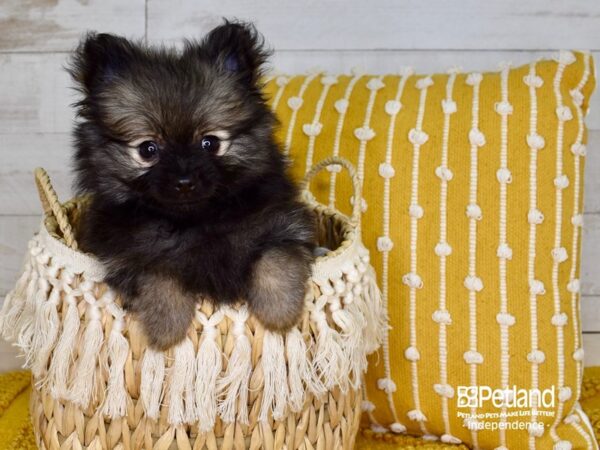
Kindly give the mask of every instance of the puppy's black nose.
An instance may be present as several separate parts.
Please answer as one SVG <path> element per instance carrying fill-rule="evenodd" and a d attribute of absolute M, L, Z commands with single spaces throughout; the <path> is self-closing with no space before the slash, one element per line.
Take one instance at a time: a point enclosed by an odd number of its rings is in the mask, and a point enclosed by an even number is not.
<path fill-rule="evenodd" d="M 177 182 L 175 186 L 176 191 L 183 194 L 188 193 L 194 190 L 195 186 L 192 181 L 191 178 L 187 177 L 183 177 L 176 181 Z"/>

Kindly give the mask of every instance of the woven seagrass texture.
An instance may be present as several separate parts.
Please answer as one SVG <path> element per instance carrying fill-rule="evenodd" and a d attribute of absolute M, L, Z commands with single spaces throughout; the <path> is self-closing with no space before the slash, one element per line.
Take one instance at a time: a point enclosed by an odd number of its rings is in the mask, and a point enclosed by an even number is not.
<path fill-rule="evenodd" d="M 250 419 L 249 426 L 237 423 L 225 424 L 218 418 L 213 430 L 199 434 L 197 427 L 186 425 L 172 426 L 167 423 L 168 408 L 163 408 L 159 420 L 151 420 L 145 416 L 139 392 L 141 364 L 144 346 L 136 327 L 130 327 L 128 336 L 132 345 L 125 368 L 125 376 L 127 388 L 127 417 L 108 421 L 101 412 L 92 407 L 83 409 L 68 401 L 54 399 L 46 388 L 32 388 L 30 404 L 30 411 L 39 448 L 54 449 L 152 449 L 156 450 L 177 449 L 281 449 L 284 445 L 290 449 L 353 449 L 361 413 L 360 407 L 361 393 L 350 388 L 345 395 L 337 388 L 320 399 L 310 396 L 299 413 L 291 413 L 284 420 L 261 423 L 258 418 L 262 397 L 263 376 L 260 365 L 263 329 L 254 322 L 248 328 L 252 345 L 253 365 L 257 367 L 251 379 L 249 401 Z M 232 346 L 231 324 L 225 319 L 220 326 L 220 348 L 227 357 L 231 354 Z M 100 366 L 96 377 L 101 380 L 108 376 Z M 198 333 L 190 332 L 189 335 L 197 347 Z M 303 331 L 308 331 L 308 320 L 303 320 Z M 101 365 L 106 365 L 105 355 L 101 355 Z M 98 389 L 102 391 L 104 383 L 97 383 Z M 209 304 L 204 304 L 205 310 L 210 309 Z M 97 392 L 98 398 L 102 398 L 102 392 Z"/>
<path fill-rule="evenodd" d="M 200 299 L 193 324 L 183 342 L 163 353 L 148 348 L 139 324 L 120 307 L 120 300 L 103 282 L 103 266 L 77 249 L 76 235 L 80 216 L 85 213 L 87 198 L 78 198 L 60 205 L 46 172 L 37 169 L 36 181 L 46 216 L 40 233 L 31 240 L 23 274 L 6 300 L 0 318 L 1 335 L 19 345 L 33 374 L 30 408 L 34 434 L 40 448 L 55 449 L 244 449 L 352 449 L 361 419 L 362 377 L 367 365 L 366 354 L 378 348 L 384 323 L 377 286 L 367 250 L 360 243 L 357 208 L 350 218 L 305 197 L 317 220 L 319 244 L 331 250 L 316 260 L 306 294 L 304 319 L 286 335 L 266 331 L 243 304 L 216 309 L 209 300 Z M 326 159 L 307 176 L 305 187 L 317 171 L 334 164 L 347 169 L 355 186 L 359 186 L 353 167 L 343 159 Z"/>

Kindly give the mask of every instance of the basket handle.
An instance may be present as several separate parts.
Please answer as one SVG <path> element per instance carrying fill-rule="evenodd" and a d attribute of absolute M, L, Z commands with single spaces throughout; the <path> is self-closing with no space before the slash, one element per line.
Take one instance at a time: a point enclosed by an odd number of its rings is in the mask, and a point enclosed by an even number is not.
<path fill-rule="evenodd" d="M 308 192 L 310 183 L 317 173 L 318 173 L 327 167 L 333 165 L 339 165 L 346 169 L 352 181 L 354 201 L 350 219 L 355 226 L 359 226 L 360 222 L 362 190 L 360 181 L 354 167 L 347 159 L 335 156 L 331 156 L 324 159 L 312 167 L 302 180 L 301 187 L 304 191 Z"/>
<path fill-rule="evenodd" d="M 45 214 L 48 216 L 52 215 L 56 220 L 60 230 L 67 245 L 72 249 L 76 250 L 78 246 L 74 236 L 74 233 L 68 217 L 64 209 L 60 203 L 46 171 L 39 167 L 34 170 L 35 181 L 41 203 Z"/>

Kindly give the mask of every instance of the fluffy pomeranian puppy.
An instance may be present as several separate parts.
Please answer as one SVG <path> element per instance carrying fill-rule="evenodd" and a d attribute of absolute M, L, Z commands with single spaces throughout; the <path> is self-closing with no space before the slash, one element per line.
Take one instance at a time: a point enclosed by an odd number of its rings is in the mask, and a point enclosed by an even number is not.
<path fill-rule="evenodd" d="M 194 316 L 198 299 L 205 296 L 217 305 L 247 301 L 250 310 L 268 330 L 286 331 L 300 319 L 315 245 L 315 218 L 298 199 L 298 192 L 285 172 L 287 164 L 273 136 L 275 119 L 261 91 L 261 71 L 268 55 L 262 39 L 251 25 L 226 21 L 198 42 L 186 42 L 183 50 L 148 47 L 111 34 L 88 34 L 77 48 L 69 70 L 83 97 L 77 104 L 79 120 L 74 132 L 76 149 L 74 160 L 78 193 L 91 195 L 91 203 L 82 218 L 78 238 L 83 249 L 99 258 L 106 268 L 106 283 L 123 297 L 124 307 L 140 321 L 152 348 L 167 349 L 184 338 Z"/>

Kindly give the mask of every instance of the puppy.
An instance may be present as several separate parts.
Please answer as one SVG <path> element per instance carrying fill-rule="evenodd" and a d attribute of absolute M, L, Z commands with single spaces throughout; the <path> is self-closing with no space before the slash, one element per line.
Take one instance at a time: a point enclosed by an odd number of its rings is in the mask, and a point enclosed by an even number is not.
<path fill-rule="evenodd" d="M 91 195 L 91 203 L 83 215 L 77 236 L 84 250 L 95 255 L 106 267 L 106 283 L 123 297 L 124 307 L 140 321 L 152 348 L 167 349 L 184 338 L 194 316 L 199 297 L 210 298 L 217 306 L 246 300 L 251 311 L 267 329 L 284 331 L 296 324 L 302 314 L 307 281 L 310 274 L 315 240 L 315 219 L 298 198 L 298 192 L 286 174 L 286 162 L 273 136 L 275 119 L 262 94 L 260 80 L 267 57 L 263 41 L 252 25 L 227 21 L 198 42 L 186 42 L 183 50 L 147 47 L 110 34 L 88 34 L 75 52 L 69 70 L 83 96 L 76 105 L 79 119 L 74 132 L 76 150 L 74 158 L 77 192 Z"/>

